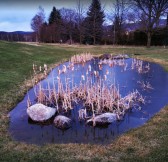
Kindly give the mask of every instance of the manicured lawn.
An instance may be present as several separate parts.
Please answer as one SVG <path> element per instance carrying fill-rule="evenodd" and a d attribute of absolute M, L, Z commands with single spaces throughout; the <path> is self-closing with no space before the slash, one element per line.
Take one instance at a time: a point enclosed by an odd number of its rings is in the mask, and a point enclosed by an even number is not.
<path fill-rule="evenodd" d="M 132 130 L 121 136 L 113 142 L 106 146 L 97 145 L 75 144 L 60 144 L 62 145 L 54 144 L 49 144 L 42 147 L 14 141 L 11 138 L 7 130 L 9 122 L 8 112 L 15 106 L 18 101 L 22 99 L 27 90 L 26 83 L 28 87 L 32 87 L 30 82 L 32 73 L 32 64 L 35 63 L 42 66 L 45 63 L 52 67 L 57 63 L 66 59 L 70 58 L 70 56 L 83 52 L 90 52 L 96 54 L 110 53 L 114 54 L 123 53 L 127 53 L 135 57 L 140 57 L 148 60 L 157 62 L 161 64 L 168 70 L 168 49 L 164 49 L 163 47 L 153 47 L 149 49 L 144 47 L 108 46 L 85 46 L 49 45 L 41 44 L 38 46 L 26 44 L 4 42 L 0 42 L 0 161 L 41 161 L 152 161 L 150 162 L 157 161 L 157 162 L 164 161 L 168 161 L 168 105 L 163 109 L 142 127 Z"/>

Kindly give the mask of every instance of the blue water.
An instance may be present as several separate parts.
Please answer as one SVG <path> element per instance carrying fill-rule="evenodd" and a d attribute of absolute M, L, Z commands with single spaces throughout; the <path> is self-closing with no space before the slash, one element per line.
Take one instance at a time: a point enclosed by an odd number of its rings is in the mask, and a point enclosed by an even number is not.
<path fill-rule="evenodd" d="M 110 86 L 113 82 L 120 87 L 120 92 L 122 96 L 124 96 L 136 89 L 144 96 L 145 96 L 146 104 L 141 106 L 142 110 L 133 109 L 133 111 L 129 112 L 125 115 L 124 120 L 115 122 L 111 124 L 104 128 L 98 127 L 93 127 L 85 124 L 85 122 L 78 122 L 78 111 L 82 106 L 82 104 L 75 105 L 73 110 L 68 115 L 72 120 L 72 126 L 70 129 L 63 131 L 55 127 L 52 122 L 45 125 L 43 124 L 36 123 L 29 119 L 26 112 L 28 95 L 26 94 L 24 98 L 10 113 L 10 120 L 9 131 L 13 139 L 19 141 L 23 141 L 27 143 L 31 143 L 39 145 L 43 145 L 47 143 L 82 143 L 103 144 L 107 144 L 114 140 L 115 138 L 133 128 L 138 127 L 142 125 L 147 121 L 162 108 L 168 103 L 168 73 L 159 65 L 154 63 L 150 63 L 150 71 L 145 74 L 140 74 L 135 70 L 131 70 L 131 65 L 132 59 L 127 59 L 126 62 L 128 65 L 127 71 L 123 71 L 123 67 L 118 66 L 110 67 L 107 65 L 103 65 L 103 69 L 99 70 L 97 63 L 98 60 L 93 60 L 86 63 L 85 66 L 79 65 L 80 64 L 75 65 L 75 71 L 69 71 L 65 74 L 61 74 L 61 80 L 65 81 L 65 78 L 69 78 L 73 79 L 75 84 L 78 85 L 81 79 L 81 75 L 86 75 L 86 70 L 90 64 L 93 70 L 99 71 L 99 75 L 103 77 L 107 70 L 110 72 L 107 79 L 106 84 Z M 42 86 L 47 88 L 48 81 L 52 87 L 53 82 L 57 85 L 57 79 L 53 80 L 52 76 L 56 77 L 58 74 L 58 69 L 62 69 L 63 64 L 55 68 L 51 72 L 46 79 L 41 81 Z M 151 84 L 154 89 L 152 90 L 143 90 L 141 86 L 136 81 L 147 81 Z M 28 93 L 32 102 L 36 104 L 35 97 L 34 90 L 35 89 L 31 88 Z M 93 74 L 91 80 L 96 81 Z M 69 65 L 66 61 L 65 65 Z M 145 61 L 144 65 L 148 63 Z"/>

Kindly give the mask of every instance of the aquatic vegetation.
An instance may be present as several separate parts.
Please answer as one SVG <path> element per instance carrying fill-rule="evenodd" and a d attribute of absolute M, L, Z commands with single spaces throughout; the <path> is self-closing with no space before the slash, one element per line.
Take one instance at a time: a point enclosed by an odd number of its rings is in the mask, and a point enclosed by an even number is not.
<path fill-rule="evenodd" d="M 79 63 L 84 63 L 92 59 L 93 59 L 93 55 L 92 55 L 89 53 L 83 53 L 79 55 L 75 55 L 70 58 L 70 62 L 74 64 Z"/>
<path fill-rule="evenodd" d="M 127 71 L 127 63 L 125 63 L 126 56 L 119 55 L 119 56 L 112 57 L 109 59 L 99 59 L 98 64 L 99 71 L 94 69 L 89 64 L 87 67 L 86 73 L 79 76 L 80 80 L 79 85 L 75 84 L 73 79 L 68 78 L 68 74 L 74 71 L 74 64 L 80 64 L 84 65 L 88 60 L 95 59 L 90 53 L 84 53 L 80 55 L 76 55 L 71 58 L 68 65 L 63 65 L 61 69 L 58 69 L 58 76 L 52 76 L 52 85 L 48 80 L 48 85 L 44 88 L 39 82 L 34 90 L 36 97 L 37 103 L 41 103 L 48 106 L 54 107 L 58 113 L 63 113 L 73 110 L 75 104 L 83 103 L 83 108 L 79 110 L 79 120 L 85 120 L 90 118 L 92 120 L 95 116 L 106 113 L 111 113 L 117 116 L 116 120 L 121 120 L 127 111 L 133 108 L 140 107 L 141 104 L 145 104 L 145 98 L 136 90 L 133 91 L 124 96 L 121 96 L 120 91 L 120 86 L 115 83 L 108 85 L 107 86 L 106 81 L 110 77 L 108 69 L 102 79 L 98 72 L 101 71 L 104 64 L 108 65 L 111 69 L 112 67 L 117 66 L 123 67 L 123 71 Z M 143 61 L 134 59 L 132 61 L 131 70 L 135 69 L 139 73 L 147 73 L 150 69 L 150 65 L 143 65 Z M 141 85 L 144 89 L 153 89 L 149 82 L 142 82 Z M 35 76 L 37 73 L 37 66 L 33 64 L 33 68 Z M 43 70 L 46 76 L 47 66 L 45 63 Z M 61 75 L 65 75 L 64 81 L 61 76 Z M 40 66 L 39 70 L 41 73 L 42 69 Z M 31 102 L 27 101 L 29 107 Z M 94 121 L 92 125 L 95 125 Z"/>
<path fill-rule="evenodd" d="M 143 90 L 150 90 L 154 89 L 150 83 L 146 81 L 147 82 L 143 81 L 137 81 L 137 84 L 138 82 L 141 86 Z"/>
<path fill-rule="evenodd" d="M 150 69 L 150 64 L 148 63 L 147 65 L 143 66 L 143 61 L 142 60 L 132 59 L 132 65 L 131 66 L 132 70 L 135 69 L 139 72 L 137 73 L 141 73 L 139 74 L 144 73 L 148 73 Z"/>

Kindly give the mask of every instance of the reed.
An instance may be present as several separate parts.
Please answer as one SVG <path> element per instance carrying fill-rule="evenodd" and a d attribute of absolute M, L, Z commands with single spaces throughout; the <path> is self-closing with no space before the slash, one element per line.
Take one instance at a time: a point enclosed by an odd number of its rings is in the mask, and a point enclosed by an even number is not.
<path fill-rule="evenodd" d="M 70 58 L 70 62 L 75 63 L 73 64 L 80 63 L 84 63 L 92 59 L 93 59 L 93 55 L 92 55 L 89 53 L 82 53 L 79 55 L 75 55 Z"/>
<path fill-rule="evenodd" d="M 37 102 L 40 103 L 51 106 L 56 108 L 58 112 L 67 112 L 72 110 L 75 104 L 82 102 L 84 106 L 84 109 L 79 110 L 79 120 L 82 120 L 88 118 L 88 113 L 92 115 L 90 117 L 107 112 L 111 112 L 116 114 L 120 117 L 124 116 L 127 110 L 131 109 L 138 106 L 138 108 L 141 104 L 145 104 L 145 100 L 143 96 L 136 90 L 130 93 L 123 97 L 121 97 L 119 85 L 115 85 L 115 82 L 108 87 L 105 83 L 108 77 L 109 73 L 107 70 L 103 78 L 100 77 L 98 71 L 93 71 L 91 65 L 88 66 L 88 70 L 86 71 L 86 75 L 81 74 L 81 80 L 79 85 L 75 85 L 73 80 L 69 80 L 69 78 L 65 77 L 65 81 L 61 80 L 60 74 L 65 75 L 70 70 L 74 70 L 74 64 L 79 63 L 83 64 L 86 61 L 92 59 L 91 54 L 82 54 L 80 55 L 76 55 L 71 58 L 71 61 L 67 67 L 63 64 L 63 68 L 58 70 L 58 76 L 52 76 L 53 78 L 52 86 L 48 83 L 47 88 L 43 88 L 41 84 L 38 84 L 36 89 L 34 89 L 37 98 Z M 111 67 L 116 66 L 122 66 L 124 70 L 127 70 L 127 65 L 123 59 L 112 59 L 107 60 L 105 59 L 99 61 L 99 68 L 101 68 L 103 64 L 107 64 Z M 144 69 L 146 73 L 150 69 L 150 65 L 143 66 L 143 62 L 139 60 L 134 60 L 133 58 L 131 69 L 137 69 L 138 72 L 143 72 Z M 143 87 L 149 89 L 153 89 L 149 82 L 145 83 L 141 83 Z M 47 65 L 44 65 L 43 70 L 40 66 L 39 71 L 44 71 L 44 76 L 47 69 Z M 33 69 L 35 74 L 37 74 L 37 68 L 34 64 Z M 94 83 L 92 73 L 96 77 L 96 81 Z"/>
<path fill-rule="evenodd" d="M 146 65 L 143 64 L 145 63 L 141 60 L 136 59 L 132 59 L 132 63 L 131 67 L 132 71 L 134 69 L 138 71 L 138 73 L 142 74 L 143 73 L 148 73 L 150 70 L 150 64 L 149 63 Z"/>

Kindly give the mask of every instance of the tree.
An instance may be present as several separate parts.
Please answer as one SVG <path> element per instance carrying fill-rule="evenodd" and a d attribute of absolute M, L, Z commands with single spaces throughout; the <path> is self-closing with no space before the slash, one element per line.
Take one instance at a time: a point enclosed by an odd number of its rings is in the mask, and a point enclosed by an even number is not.
<path fill-rule="evenodd" d="M 38 13 L 35 15 L 31 21 L 31 27 L 34 31 L 36 34 L 36 41 L 40 41 L 40 31 L 43 24 L 45 20 L 45 15 L 44 10 L 40 5 Z"/>
<path fill-rule="evenodd" d="M 59 10 L 57 10 L 54 6 L 51 12 L 48 20 L 49 22 L 49 26 L 48 28 L 50 32 L 49 37 L 50 37 L 50 41 L 54 43 L 55 42 L 59 42 L 61 38 L 61 30 L 62 20 L 61 15 Z"/>
<path fill-rule="evenodd" d="M 140 12 L 139 15 L 140 21 L 143 25 L 146 33 L 147 35 L 147 47 L 149 48 L 151 45 L 151 37 L 153 33 L 154 28 L 158 25 L 159 20 L 162 15 L 164 15 L 165 11 L 168 10 L 168 0 L 133 0 L 134 4 L 139 11 Z"/>
<path fill-rule="evenodd" d="M 63 8 L 60 10 L 61 14 L 63 23 L 63 29 L 64 39 L 68 38 L 66 39 L 68 39 L 70 44 L 72 44 L 73 40 L 75 34 L 74 33 L 76 30 L 77 19 L 77 15 L 75 11 L 75 10 Z"/>
<path fill-rule="evenodd" d="M 78 32 L 79 40 L 80 44 L 82 44 L 82 42 L 84 35 L 84 28 L 82 24 L 82 23 L 84 20 L 84 16 L 83 16 L 85 12 L 84 10 L 83 3 L 82 5 L 81 0 L 77 0 L 77 5 L 76 9 L 77 17 L 77 26 L 78 30 L 79 34 Z"/>
<path fill-rule="evenodd" d="M 86 33 L 85 31 L 86 37 L 86 42 L 89 43 L 94 44 L 94 45 L 101 42 L 102 37 L 103 33 L 103 25 L 104 19 L 105 15 L 104 17 L 104 12 L 101 8 L 101 5 L 99 0 L 92 0 L 92 2 L 89 8 L 89 11 L 87 13 L 87 18 L 86 16 L 85 21 Z"/>
<path fill-rule="evenodd" d="M 125 31 L 124 30 L 124 26 L 123 26 L 127 19 L 127 17 L 129 9 L 128 1 L 126 0 L 115 0 L 114 4 L 113 2 L 114 11 L 113 16 L 114 14 L 113 23 L 113 44 L 116 44 L 122 41 L 122 36 Z"/>
<path fill-rule="evenodd" d="M 49 24 L 48 26 L 47 22 L 46 22 L 44 23 L 43 24 L 40 31 L 40 41 L 42 42 L 46 42 L 44 43 L 49 42 L 50 42 L 49 37 L 50 32 L 49 34 L 50 30 L 49 32 Z"/>
<path fill-rule="evenodd" d="M 59 11 L 60 10 L 57 10 L 54 6 L 50 14 L 49 19 L 49 24 L 58 23 L 60 23 L 61 19 L 61 15 Z"/>

